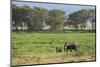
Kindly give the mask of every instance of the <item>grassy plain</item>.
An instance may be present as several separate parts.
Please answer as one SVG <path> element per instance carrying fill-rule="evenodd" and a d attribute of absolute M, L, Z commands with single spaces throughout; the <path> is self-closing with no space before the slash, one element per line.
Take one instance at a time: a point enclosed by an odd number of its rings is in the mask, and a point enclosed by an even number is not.
<path fill-rule="evenodd" d="M 85 33 L 87 32 L 83 33 L 77 32 L 78 33 L 74 32 L 57 32 L 59 33 L 55 32 L 57 33 L 51 32 L 52 33 L 44 32 L 45 33 L 41 32 L 12 32 L 12 65 L 18 65 L 35 64 L 41 64 L 54 63 L 71 62 L 88 61 L 94 61 L 95 59 L 95 33 Z M 76 51 L 71 52 L 69 51 L 65 53 L 65 52 L 60 53 L 56 53 L 55 48 L 57 46 L 61 47 L 63 50 L 64 42 L 66 41 L 70 41 L 70 40 L 75 42 L 77 45 L 77 50 L 79 51 L 75 52 Z"/>

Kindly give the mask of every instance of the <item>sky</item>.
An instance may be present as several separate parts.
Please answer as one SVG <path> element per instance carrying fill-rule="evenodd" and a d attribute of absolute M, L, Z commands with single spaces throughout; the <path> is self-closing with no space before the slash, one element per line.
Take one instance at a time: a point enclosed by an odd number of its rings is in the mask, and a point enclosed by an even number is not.
<path fill-rule="evenodd" d="M 60 4 L 50 3 L 46 3 L 32 2 L 28 2 L 24 1 L 26 2 L 16 1 L 12 1 L 12 3 L 17 5 L 18 6 L 25 6 L 36 7 L 40 7 L 45 8 L 49 10 L 56 9 L 60 9 L 66 12 L 64 13 L 67 15 L 73 12 L 83 9 L 95 9 L 95 6 L 92 6 L 80 5 L 66 4 Z"/>

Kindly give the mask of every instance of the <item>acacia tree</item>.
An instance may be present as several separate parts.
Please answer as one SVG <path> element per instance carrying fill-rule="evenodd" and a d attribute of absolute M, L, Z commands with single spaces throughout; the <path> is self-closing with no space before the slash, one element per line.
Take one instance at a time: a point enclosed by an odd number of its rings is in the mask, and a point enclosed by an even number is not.
<path fill-rule="evenodd" d="M 92 30 L 95 30 L 95 24 L 96 20 L 95 15 L 95 9 L 89 9 L 88 13 L 89 11 L 88 15 L 89 14 L 88 16 L 89 20 L 90 21 L 92 26 Z"/>
<path fill-rule="evenodd" d="M 58 9 L 54 9 L 48 12 L 48 23 L 51 27 L 51 29 L 56 30 L 60 30 L 62 27 L 64 23 L 64 18 L 63 17 L 65 13 L 64 12 L 64 11 Z"/>
<path fill-rule="evenodd" d="M 16 28 L 17 31 L 19 26 L 20 28 L 21 26 L 21 30 L 23 30 L 23 26 L 25 25 L 28 27 L 28 30 L 33 30 L 31 29 L 38 30 L 42 30 L 43 28 L 43 23 L 45 19 L 45 15 L 47 10 L 43 8 L 37 7 L 32 8 L 28 6 L 18 6 L 14 5 L 12 8 L 12 19 L 15 23 L 14 24 Z M 23 24 L 24 24 L 24 25 L 23 25 Z"/>
<path fill-rule="evenodd" d="M 21 31 L 23 29 L 23 25 L 21 24 L 23 24 L 23 20 L 25 16 L 24 12 L 24 8 L 22 7 L 17 7 L 16 10 L 16 18 L 17 22 L 16 23 L 18 24 L 15 24 L 19 27 L 21 27 Z"/>
<path fill-rule="evenodd" d="M 36 30 L 43 30 L 43 23 L 45 23 L 46 13 L 47 13 L 47 9 L 46 9 L 39 7 L 34 7 L 33 12 L 33 29 Z"/>
<path fill-rule="evenodd" d="M 79 16 L 78 12 L 74 12 L 70 14 L 69 15 L 67 20 L 69 20 L 71 21 L 66 23 L 69 24 L 73 26 L 76 30 L 78 30 L 79 20 L 78 14 Z"/>
<path fill-rule="evenodd" d="M 17 28 L 16 29 L 17 31 L 19 26 L 20 26 L 22 30 L 22 23 L 25 16 L 24 12 L 23 7 L 20 7 L 15 5 L 15 6 L 12 7 L 12 21 L 14 21 L 13 25 Z"/>
<path fill-rule="evenodd" d="M 18 20 L 17 13 L 18 13 L 17 10 L 18 7 L 14 4 L 12 4 L 13 8 L 12 6 L 12 27 L 13 25 L 16 29 L 17 31 L 18 29 L 18 21 L 17 18 Z"/>
<path fill-rule="evenodd" d="M 26 25 L 28 28 L 28 30 L 32 30 L 32 22 L 33 16 L 32 18 L 33 14 L 33 9 L 31 7 L 27 6 L 23 6 L 23 8 L 22 18 L 24 25 L 22 25 L 22 26 Z"/>
<path fill-rule="evenodd" d="M 81 27 L 81 30 L 85 30 L 86 25 L 88 18 L 88 11 L 84 9 L 80 10 L 76 12 L 71 13 L 68 18 L 68 20 L 69 20 L 71 21 L 67 23 L 72 24 L 75 29 L 78 30 L 79 26 Z"/>
<path fill-rule="evenodd" d="M 79 11 L 78 10 L 79 14 L 80 19 L 79 17 L 80 26 L 81 30 L 85 30 L 86 24 L 87 26 L 88 15 L 88 11 L 85 9 L 83 9 Z"/>

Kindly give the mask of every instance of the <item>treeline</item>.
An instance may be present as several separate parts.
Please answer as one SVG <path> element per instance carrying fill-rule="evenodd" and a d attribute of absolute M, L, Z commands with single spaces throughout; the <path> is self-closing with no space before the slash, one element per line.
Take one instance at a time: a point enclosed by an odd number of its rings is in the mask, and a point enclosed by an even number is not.
<path fill-rule="evenodd" d="M 66 28 L 64 27 L 68 27 L 70 31 L 71 29 L 78 30 L 87 30 L 85 29 L 87 26 L 87 21 L 90 21 L 91 23 L 92 29 L 90 29 L 94 31 L 95 29 L 95 24 L 96 20 L 95 15 L 95 9 L 83 9 L 72 13 L 67 16 L 66 15 L 64 11 L 59 9 L 55 9 L 49 10 L 45 8 L 39 7 L 34 7 L 34 8 L 27 6 L 17 6 L 14 4 L 12 4 L 12 27 L 15 29 L 12 29 L 17 31 L 20 30 L 37 31 L 40 31 L 45 29 L 43 28 L 47 26 L 47 29 L 50 30 L 62 30 Z"/>

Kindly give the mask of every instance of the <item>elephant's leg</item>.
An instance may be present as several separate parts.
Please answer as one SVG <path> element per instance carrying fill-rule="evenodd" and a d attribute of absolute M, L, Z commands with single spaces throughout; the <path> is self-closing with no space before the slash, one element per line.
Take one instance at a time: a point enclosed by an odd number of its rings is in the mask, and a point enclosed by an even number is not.
<path fill-rule="evenodd" d="M 72 49 L 69 50 L 72 52 Z"/>

